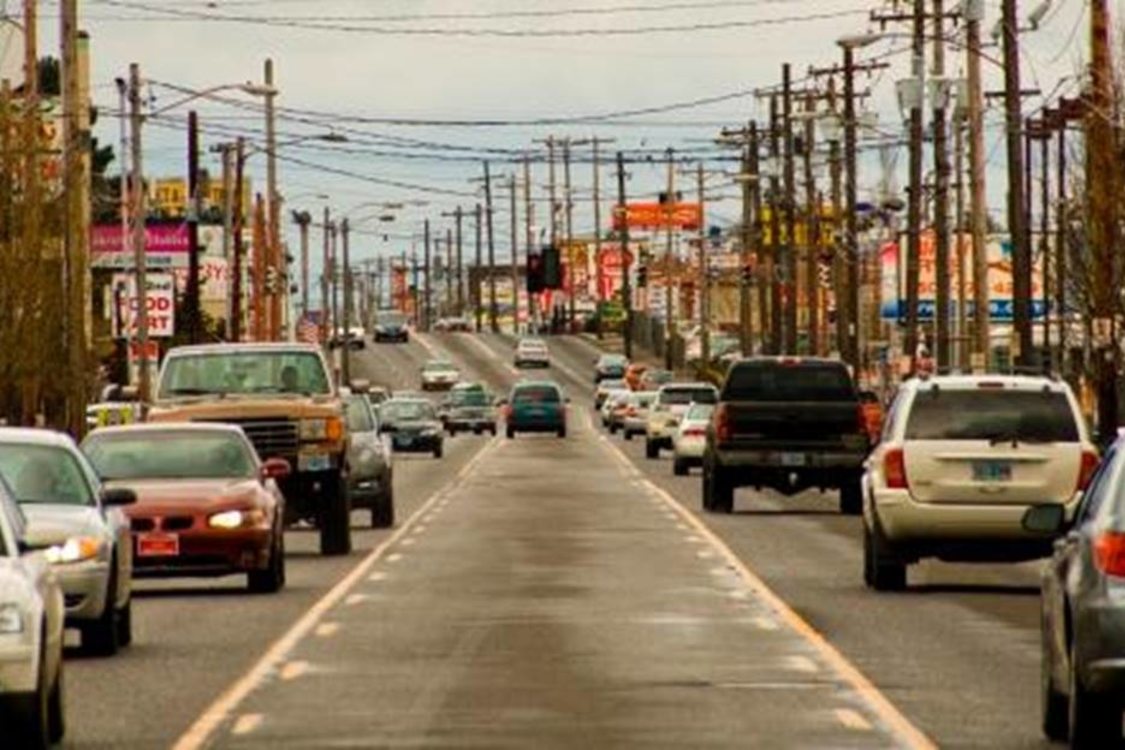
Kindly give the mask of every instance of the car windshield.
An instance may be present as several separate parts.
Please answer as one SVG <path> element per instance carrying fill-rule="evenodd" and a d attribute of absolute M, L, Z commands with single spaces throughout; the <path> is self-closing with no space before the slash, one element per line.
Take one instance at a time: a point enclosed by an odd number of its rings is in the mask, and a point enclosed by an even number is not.
<path fill-rule="evenodd" d="M 713 404 L 695 403 L 690 407 L 685 416 L 685 421 L 709 421 L 715 408 Z"/>
<path fill-rule="evenodd" d="M 627 364 L 627 360 L 624 356 L 616 355 L 603 355 L 598 362 L 598 367 L 611 368 L 624 368 Z"/>
<path fill-rule="evenodd" d="M 643 377 L 643 380 L 648 383 L 661 385 L 670 382 L 674 376 L 671 371 L 663 370 L 654 370 L 650 371 L 646 371 Z"/>
<path fill-rule="evenodd" d="M 396 401 L 392 400 L 384 403 L 381 407 L 380 413 L 383 419 L 388 422 L 435 420 L 435 415 L 434 407 L 430 402 L 418 400 L 414 401 Z"/>
<path fill-rule="evenodd" d="M 32 504 L 92 505 L 94 500 L 91 488 L 76 457 L 66 448 L 57 446 L 11 443 L 2 443 L 0 447 L 0 475 L 11 489 L 18 503 Z"/>
<path fill-rule="evenodd" d="M 777 402 L 786 401 L 855 401 L 856 393 L 846 367 L 842 364 L 823 362 L 800 362 L 789 364 L 772 361 L 742 363 L 732 369 L 724 386 L 724 400 Z"/>
<path fill-rule="evenodd" d="M 906 440 L 982 440 L 1038 442 L 1075 442 L 1079 440 L 1077 420 L 1065 393 L 1056 391 L 1033 391 L 1002 389 L 951 390 L 934 388 L 922 391 L 915 396 L 906 428 Z"/>
<path fill-rule="evenodd" d="M 394 311 L 388 311 L 386 312 L 379 312 L 377 320 L 377 325 L 389 327 L 401 327 L 405 325 L 406 321 L 406 316 L 400 312 Z"/>
<path fill-rule="evenodd" d="M 628 388 L 627 383 L 623 380 L 603 380 L 600 385 L 600 388 L 604 391 L 623 390 Z"/>
<path fill-rule="evenodd" d="M 451 363 L 442 361 L 436 361 L 434 362 L 429 362 L 425 364 L 423 369 L 428 372 L 451 371 L 456 369 Z"/>
<path fill-rule="evenodd" d="M 527 386 L 515 390 L 512 400 L 513 403 L 559 403 L 561 400 L 561 396 L 557 388 L 550 386 Z"/>
<path fill-rule="evenodd" d="M 694 403 L 714 403 L 718 400 L 715 390 L 709 387 L 702 387 L 698 388 L 672 388 L 661 391 L 660 403 L 666 405 L 684 405 Z"/>
<path fill-rule="evenodd" d="M 83 449 L 99 476 L 106 481 L 138 479 L 231 479 L 252 478 L 256 476 L 257 464 L 252 448 L 243 437 L 230 431 L 163 431 L 140 430 L 90 435 L 83 444 Z"/>
<path fill-rule="evenodd" d="M 235 350 L 210 353 L 194 353 L 169 357 L 162 371 L 159 393 L 159 398 L 172 398 L 196 395 L 230 395 L 296 393 L 312 395 L 327 395 L 331 393 L 331 385 L 321 356 L 313 352 L 277 350 L 239 351 Z"/>
<path fill-rule="evenodd" d="M 346 407 L 346 417 L 348 430 L 352 432 L 370 432 L 374 430 L 375 426 L 370 407 L 366 397 L 361 395 L 354 395 L 347 398 L 345 403 Z"/>
<path fill-rule="evenodd" d="M 486 392 L 479 390 L 466 390 L 451 394 L 451 403 L 455 406 L 466 406 L 473 407 L 486 406 L 490 404 L 490 400 L 489 396 Z"/>

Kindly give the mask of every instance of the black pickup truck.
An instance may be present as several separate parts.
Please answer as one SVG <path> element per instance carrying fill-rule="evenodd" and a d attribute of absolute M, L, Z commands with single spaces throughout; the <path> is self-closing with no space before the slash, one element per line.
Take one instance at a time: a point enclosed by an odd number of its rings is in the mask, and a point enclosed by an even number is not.
<path fill-rule="evenodd" d="M 704 510 L 731 514 L 736 487 L 772 488 L 788 497 L 809 488 L 840 489 L 840 511 L 848 515 L 862 512 L 861 476 L 870 445 L 859 397 L 847 368 L 838 360 L 794 357 L 756 357 L 735 362 L 727 373 L 706 439 L 702 490 Z"/>

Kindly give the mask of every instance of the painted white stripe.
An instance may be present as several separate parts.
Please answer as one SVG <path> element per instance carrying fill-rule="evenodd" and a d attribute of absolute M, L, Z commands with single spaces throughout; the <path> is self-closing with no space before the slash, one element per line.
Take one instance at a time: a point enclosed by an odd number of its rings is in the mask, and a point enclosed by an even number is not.
<path fill-rule="evenodd" d="M 308 662 L 304 661 L 292 661 L 284 664 L 279 673 L 280 679 L 284 681 L 291 681 L 307 673 L 309 666 Z"/>
<path fill-rule="evenodd" d="M 843 726 L 849 729 L 859 731 L 870 731 L 872 726 L 861 714 L 851 709 L 836 709 L 835 714 L 837 718 Z"/>
<path fill-rule="evenodd" d="M 253 713 L 240 716 L 235 723 L 232 729 L 232 734 L 237 736 L 249 734 L 257 729 L 261 724 L 264 718 L 262 714 Z"/>
<path fill-rule="evenodd" d="M 334 635 L 338 632 L 340 625 L 335 622 L 323 622 L 316 627 L 315 634 L 318 637 L 326 638 Z"/>

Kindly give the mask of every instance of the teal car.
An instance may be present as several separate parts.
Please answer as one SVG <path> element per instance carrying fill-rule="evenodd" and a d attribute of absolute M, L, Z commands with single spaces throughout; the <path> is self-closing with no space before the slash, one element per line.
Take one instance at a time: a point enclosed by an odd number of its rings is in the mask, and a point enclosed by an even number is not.
<path fill-rule="evenodd" d="M 567 433 L 567 400 L 560 386 L 550 381 L 517 383 L 511 390 L 506 406 L 506 434 L 509 439 L 514 438 L 518 432 L 555 432 L 559 438 L 565 438 Z"/>

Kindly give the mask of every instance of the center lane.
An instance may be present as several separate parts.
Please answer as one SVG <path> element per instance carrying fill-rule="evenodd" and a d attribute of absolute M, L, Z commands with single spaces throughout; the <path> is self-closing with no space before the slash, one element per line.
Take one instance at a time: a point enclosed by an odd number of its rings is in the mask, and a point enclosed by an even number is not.
<path fill-rule="evenodd" d="M 568 440 L 540 437 L 493 441 L 477 462 L 330 607 L 271 674 L 230 713 L 214 739 L 217 747 L 412 746 L 520 746 L 655 744 L 690 746 L 787 746 L 846 747 L 927 746 L 906 724 L 884 723 L 885 714 L 799 632 L 728 561 L 723 550 L 671 509 L 660 492 L 604 446 L 601 438 L 580 419 Z"/>

